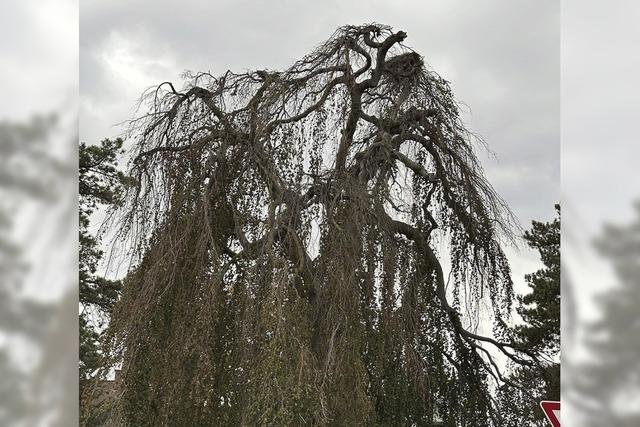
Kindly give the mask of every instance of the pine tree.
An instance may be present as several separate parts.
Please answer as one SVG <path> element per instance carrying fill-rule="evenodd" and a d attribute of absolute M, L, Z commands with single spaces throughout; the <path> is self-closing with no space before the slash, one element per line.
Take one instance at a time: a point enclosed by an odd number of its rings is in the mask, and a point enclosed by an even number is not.
<path fill-rule="evenodd" d="M 90 218 L 96 209 L 117 204 L 120 200 L 123 185 L 125 181 L 124 173 L 117 171 L 117 157 L 122 151 L 122 139 L 106 139 L 98 146 L 93 146 L 83 143 L 79 145 L 79 259 L 79 299 L 81 310 L 79 317 L 80 339 L 79 347 L 80 377 L 81 389 L 86 379 L 100 366 L 99 336 L 101 327 L 103 328 L 115 302 L 119 298 L 121 285 L 119 281 L 109 280 L 96 274 L 103 253 L 99 246 L 99 240 L 90 232 Z"/>
<path fill-rule="evenodd" d="M 558 353 L 560 346 L 560 276 L 561 272 L 560 259 L 560 205 L 555 206 L 558 217 L 551 222 L 543 222 L 533 221 L 531 230 L 525 232 L 524 237 L 528 245 L 533 249 L 537 250 L 544 267 L 533 273 L 524 276 L 531 292 L 519 298 L 520 305 L 517 309 L 518 314 L 523 318 L 524 325 L 517 327 L 517 333 L 519 338 L 525 346 L 534 350 L 551 354 Z"/>
<path fill-rule="evenodd" d="M 60 196 L 59 191 L 73 167 L 62 162 L 51 153 L 51 136 L 57 124 L 56 115 L 50 114 L 19 122 L 0 120 L 0 335 L 3 339 L 0 350 L 0 426 L 36 425 L 46 419 L 52 425 L 60 424 L 59 396 L 50 396 L 50 389 L 59 387 L 49 387 L 48 380 L 57 379 L 62 363 L 53 357 L 49 347 L 50 334 L 59 332 L 56 302 L 26 295 L 23 291 L 34 265 L 24 247 L 31 242 L 17 240 L 13 229 L 21 222 L 16 218 L 33 207 L 50 212 L 56 208 L 53 201 Z M 36 366 L 26 369 L 15 362 L 25 355 L 40 355 Z M 13 345 L 12 339 L 24 344 L 17 348 Z M 67 396 L 74 397 L 74 392 L 70 391 Z"/>
<path fill-rule="evenodd" d="M 635 217 L 629 224 L 613 225 L 606 225 L 595 243 L 598 250 L 611 264 L 619 282 L 599 297 L 601 312 L 599 320 L 590 325 L 586 346 L 590 357 L 589 361 L 577 365 L 571 377 L 572 384 L 571 392 L 578 406 L 586 416 L 582 422 L 586 426 L 601 426 L 606 425 L 628 427 L 640 425 L 640 415 L 636 405 L 640 381 L 638 375 L 640 364 L 640 324 L 638 320 L 638 307 L 640 303 L 640 202 L 635 202 Z"/>
<path fill-rule="evenodd" d="M 537 355 L 538 363 L 533 366 L 515 366 L 514 371 L 510 376 L 510 380 L 524 387 L 514 390 L 501 389 L 499 395 L 506 408 L 506 426 L 545 426 L 547 422 L 539 406 L 541 400 L 560 400 L 560 365 L 559 361 L 560 341 L 560 284 L 561 264 L 560 233 L 561 229 L 560 208 L 559 203 L 555 208 L 558 216 L 551 222 L 532 221 L 532 228 L 524 233 L 524 239 L 531 248 L 537 251 L 543 264 L 542 268 L 524 277 L 531 292 L 518 296 L 519 304 L 517 311 L 524 323 L 515 327 L 515 336 L 520 346 Z M 518 408 L 511 411 L 507 408 Z"/>

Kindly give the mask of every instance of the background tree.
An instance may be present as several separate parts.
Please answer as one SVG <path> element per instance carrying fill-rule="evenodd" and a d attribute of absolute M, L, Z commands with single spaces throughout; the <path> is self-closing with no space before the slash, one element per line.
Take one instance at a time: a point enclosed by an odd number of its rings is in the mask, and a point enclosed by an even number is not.
<path fill-rule="evenodd" d="M 24 121 L 0 120 L 0 379 L 0 425 L 9 426 L 39 425 L 44 420 L 51 426 L 69 425 L 68 412 L 77 405 L 77 396 L 73 391 L 77 385 L 75 381 L 62 393 L 56 393 L 67 384 L 69 374 L 64 370 L 68 365 L 60 348 L 72 349 L 77 341 L 64 323 L 65 314 L 77 307 L 75 289 L 58 299 L 41 290 L 34 296 L 32 284 L 34 264 L 42 262 L 33 247 L 47 238 L 59 239 L 68 225 L 64 219 L 56 216 L 69 205 L 55 201 L 63 194 L 71 194 L 71 206 L 75 210 L 75 199 L 72 192 L 75 187 L 75 161 L 70 165 L 57 156 L 69 145 L 56 143 L 51 136 L 59 129 L 58 117 L 53 114 L 33 117 Z M 36 209 L 38 225 L 31 223 L 30 215 Z M 21 236 L 21 227 L 38 232 Z"/>
<path fill-rule="evenodd" d="M 560 205 L 555 205 L 558 216 L 554 221 L 545 223 L 536 221 L 532 221 L 532 229 L 525 232 L 524 238 L 531 248 L 537 250 L 544 267 L 533 273 L 525 276 L 526 281 L 532 292 L 518 298 L 521 305 L 516 309 L 525 323 L 517 327 L 517 335 L 523 345 L 541 352 L 545 352 L 552 355 L 557 354 L 560 348 L 560 276 L 561 272 L 560 255 Z"/>
<path fill-rule="evenodd" d="M 81 393 L 87 379 L 100 365 L 99 335 L 120 293 L 121 282 L 107 279 L 96 274 L 97 269 L 103 253 L 99 246 L 99 241 L 90 230 L 90 218 L 96 208 L 117 204 L 120 200 L 123 185 L 125 181 L 124 174 L 117 170 L 117 157 L 122 151 L 122 139 L 112 140 L 105 138 L 98 147 L 80 143 L 79 149 L 79 300 L 81 307 L 79 318 L 80 341 L 79 346 L 80 380 Z"/>
<path fill-rule="evenodd" d="M 560 205 L 556 205 L 557 218 L 550 222 L 532 221 L 532 228 L 524 233 L 524 238 L 531 248 L 537 250 L 544 267 L 524 277 L 530 289 L 529 293 L 518 297 L 519 303 L 517 310 L 524 323 L 515 327 L 515 336 L 520 346 L 539 355 L 541 363 L 531 366 L 516 366 L 510 378 L 515 382 L 527 385 L 528 393 L 502 388 L 501 399 L 508 408 L 519 408 L 516 410 L 506 411 L 507 426 L 539 425 L 544 426 L 548 423 L 538 404 L 543 400 L 560 400 L 560 365 L 559 361 L 560 341 L 560 318 L 561 272 L 560 239 L 561 222 L 560 217 Z"/>
<path fill-rule="evenodd" d="M 13 213 L 19 201 L 30 200 L 44 201 L 50 198 L 51 194 L 46 184 L 47 178 L 51 178 L 53 166 L 51 159 L 45 155 L 46 140 L 56 118 L 49 116 L 39 116 L 25 122 L 0 121 L 0 338 L 18 338 L 38 349 L 44 338 L 45 329 L 41 325 L 50 320 L 52 308 L 47 304 L 22 297 L 21 292 L 28 267 L 23 256 L 22 249 L 15 239 Z M 16 363 L 16 350 L 12 349 L 8 342 L 0 345 L 0 375 L 3 379 L 0 388 L 0 425 L 15 425 L 29 421 L 36 410 L 33 400 L 22 391 L 30 388 L 31 373 Z M 42 172 L 41 176 L 34 173 L 36 168 L 24 169 L 24 165 L 35 161 Z"/>
<path fill-rule="evenodd" d="M 207 73 L 187 74 L 184 90 L 166 81 L 144 95 L 150 111 L 132 122 L 129 136 L 135 143 L 130 172 L 139 184 L 128 192 L 118 234 L 126 243 L 133 263 L 107 334 L 110 362 L 104 369 L 122 363 L 123 384 L 117 401 L 119 422 L 130 425 L 431 425 L 438 418 L 446 425 L 503 425 L 494 390 L 505 380 L 495 360 L 496 351 L 516 364 L 539 364 L 536 354 L 520 347 L 506 323 L 514 297 L 509 267 L 501 245 L 512 238 L 514 222 L 510 211 L 485 178 L 475 153 L 473 136 L 463 127 L 449 84 L 425 66 L 422 57 L 402 44 L 407 35 L 381 25 L 340 27 L 327 42 L 284 71 L 228 72 L 219 78 Z M 483 303 L 491 308 L 492 336 L 475 331 Z M 448 255 L 452 273 L 446 278 L 439 259 Z"/>
<path fill-rule="evenodd" d="M 598 250 L 612 265 L 619 282 L 614 288 L 599 296 L 601 312 L 599 320 L 590 325 L 586 346 L 590 357 L 588 362 L 573 363 L 568 391 L 574 403 L 585 416 L 581 423 L 586 426 L 610 425 L 623 427 L 640 425 L 640 413 L 636 404 L 640 388 L 639 366 L 640 356 L 640 325 L 638 321 L 638 306 L 640 302 L 640 202 L 635 203 L 635 217 L 629 224 L 613 225 L 606 225 L 595 243 Z"/>

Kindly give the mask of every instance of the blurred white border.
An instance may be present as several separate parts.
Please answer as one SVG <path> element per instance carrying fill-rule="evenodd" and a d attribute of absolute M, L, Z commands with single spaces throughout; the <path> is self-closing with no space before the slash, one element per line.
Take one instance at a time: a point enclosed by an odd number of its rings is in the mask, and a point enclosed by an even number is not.
<path fill-rule="evenodd" d="M 0 78 L 3 100 L 0 106 L 0 161 L 3 169 L 0 175 L 0 210 L 6 215 L 4 225 L 0 230 L 0 244 L 10 245 L 14 250 L 0 253 L 0 261 L 6 269 L 0 271 L 0 359 L 0 424 L 4 426 L 75 425 L 78 419 L 77 387 L 77 148 L 78 86 L 78 0 L 10 0 L 3 3 L 0 15 Z M 43 122 L 48 123 L 38 135 L 33 135 L 34 130 Z"/>

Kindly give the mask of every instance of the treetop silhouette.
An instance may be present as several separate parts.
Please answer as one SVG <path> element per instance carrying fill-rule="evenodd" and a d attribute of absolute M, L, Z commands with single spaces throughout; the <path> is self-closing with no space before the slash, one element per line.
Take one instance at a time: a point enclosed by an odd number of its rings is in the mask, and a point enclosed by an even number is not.
<path fill-rule="evenodd" d="M 506 323 L 514 298 L 508 262 L 502 248 L 517 227 L 511 212 L 486 179 L 475 152 L 479 141 L 465 128 L 449 83 L 428 68 L 420 55 L 402 44 L 407 35 L 380 24 L 341 27 L 323 44 L 284 71 L 261 70 L 236 74 L 187 73 L 182 90 L 167 81 L 146 93 L 141 100 L 150 110 L 132 122 L 129 137 L 136 141 L 129 173 L 138 183 L 129 190 L 117 235 L 129 244 L 132 266 L 110 326 L 108 348 L 111 366 L 122 363 L 123 390 L 113 412 L 127 424 L 136 425 L 413 425 L 432 425 L 435 419 L 447 425 L 500 425 L 501 414 L 491 391 L 508 381 L 501 373 L 499 357 L 524 366 L 538 363 L 535 354 L 517 346 Z M 491 308 L 493 335 L 481 335 L 472 327 L 483 304 Z M 451 273 L 446 277 L 440 260 L 448 255 Z"/>

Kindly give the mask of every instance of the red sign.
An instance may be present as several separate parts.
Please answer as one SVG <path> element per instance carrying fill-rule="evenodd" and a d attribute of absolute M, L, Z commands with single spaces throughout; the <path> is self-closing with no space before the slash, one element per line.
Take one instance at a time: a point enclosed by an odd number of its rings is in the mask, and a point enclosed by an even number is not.
<path fill-rule="evenodd" d="M 549 421 L 553 427 L 560 427 L 560 401 L 541 401 L 540 405 L 546 416 Z"/>

